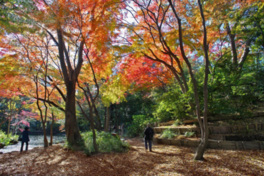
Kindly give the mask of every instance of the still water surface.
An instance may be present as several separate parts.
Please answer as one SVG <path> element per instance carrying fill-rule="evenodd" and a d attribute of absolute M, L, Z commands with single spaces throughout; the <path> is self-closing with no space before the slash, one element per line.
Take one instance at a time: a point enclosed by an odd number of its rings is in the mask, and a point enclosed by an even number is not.
<path fill-rule="evenodd" d="M 43 135 L 29 135 L 30 140 L 29 143 L 28 150 L 30 150 L 36 147 L 43 147 L 44 145 L 44 139 Z M 6 153 L 14 151 L 20 151 L 21 144 L 20 140 L 17 144 L 5 146 L 4 148 L 0 149 L 0 152 Z M 53 138 L 53 144 L 59 143 L 65 141 L 65 135 L 54 135 Z M 50 141 L 50 136 L 47 136 L 48 141 Z M 25 150 L 25 145 L 24 143 L 24 149 L 22 150 Z"/>

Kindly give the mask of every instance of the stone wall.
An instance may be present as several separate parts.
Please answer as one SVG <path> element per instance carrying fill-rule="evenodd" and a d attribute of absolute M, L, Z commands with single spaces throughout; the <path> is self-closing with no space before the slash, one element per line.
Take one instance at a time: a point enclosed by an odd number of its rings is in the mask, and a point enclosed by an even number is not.
<path fill-rule="evenodd" d="M 213 126 L 209 126 L 209 139 L 208 148 L 216 149 L 243 150 L 264 150 L 264 122 L 257 122 L 259 123 L 254 123 L 243 125 Z M 199 143 L 200 139 L 200 129 L 192 124 L 187 126 L 162 126 L 154 128 L 156 134 L 162 134 L 163 130 L 169 129 L 174 132 L 181 135 L 188 131 L 196 133 L 193 138 L 169 139 L 164 139 L 160 138 L 160 135 L 156 135 L 154 142 L 162 144 L 193 147 L 197 147 Z"/>
<path fill-rule="evenodd" d="M 216 149 L 235 150 L 263 150 L 264 148 L 264 141 L 229 141 L 213 140 L 209 140 L 208 144 L 208 148 L 212 149 Z M 154 143 L 160 144 L 173 145 L 180 146 L 193 147 L 197 147 L 199 143 L 199 139 L 195 140 L 185 139 L 167 139 L 155 138 L 154 141 Z"/>

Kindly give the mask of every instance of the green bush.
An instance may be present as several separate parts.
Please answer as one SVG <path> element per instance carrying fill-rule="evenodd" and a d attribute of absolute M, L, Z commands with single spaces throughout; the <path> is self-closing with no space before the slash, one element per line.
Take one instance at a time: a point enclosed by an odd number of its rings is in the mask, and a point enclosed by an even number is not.
<path fill-rule="evenodd" d="M 169 129 L 165 129 L 167 130 L 164 130 L 161 136 L 161 138 L 166 138 L 171 139 L 176 136 L 178 135 Z"/>
<path fill-rule="evenodd" d="M 186 94 L 182 94 L 180 90 L 177 86 L 171 85 L 170 87 L 169 85 L 167 92 L 162 91 L 158 90 L 157 91 L 152 93 L 152 97 L 153 97 L 156 103 L 156 108 L 153 114 L 159 121 L 160 122 L 166 122 L 172 120 L 178 119 L 183 120 L 188 118 L 192 110 L 191 109 L 190 103 L 192 98 L 193 97 L 191 92 L 187 92 Z"/>
<path fill-rule="evenodd" d="M 99 152 L 105 153 L 114 152 L 121 152 L 126 151 L 129 147 L 129 145 L 125 142 L 124 142 L 117 136 L 113 136 L 112 134 L 104 132 L 97 132 L 96 130 L 96 141 L 98 146 Z M 93 146 L 93 133 L 91 131 L 82 133 L 82 134 L 84 141 L 87 155 L 92 153 L 96 151 L 95 150 Z"/>
<path fill-rule="evenodd" d="M 4 146 L 12 144 L 11 141 L 18 141 L 18 135 L 13 135 L 9 134 L 11 135 L 7 135 L 2 131 L 0 129 L 0 143 L 4 145 Z"/>

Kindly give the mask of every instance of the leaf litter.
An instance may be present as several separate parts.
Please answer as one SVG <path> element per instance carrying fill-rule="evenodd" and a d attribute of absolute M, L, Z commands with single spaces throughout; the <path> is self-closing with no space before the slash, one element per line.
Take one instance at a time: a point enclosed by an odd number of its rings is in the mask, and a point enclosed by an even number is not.
<path fill-rule="evenodd" d="M 191 148 L 165 145 L 153 145 L 153 152 L 146 151 L 142 139 L 136 138 L 126 140 L 130 143 L 131 147 L 129 151 L 122 153 L 103 153 L 90 156 L 86 156 L 83 152 L 77 152 L 66 150 L 60 145 L 51 146 L 45 149 L 41 147 L 25 152 L 15 152 L 0 154 L 0 175 L 76 175 L 80 176 L 84 175 L 99 176 L 125 176 L 129 175 L 133 176 L 158 175 L 165 176 L 188 175 L 208 175 L 212 176 L 221 175 L 239 176 L 244 175 L 264 175 L 264 150 L 246 150 L 242 151 L 226 150 L 214 150 L 210 149 L 205 152 L 204 161 L 193 161 L 195 148 Z"/>

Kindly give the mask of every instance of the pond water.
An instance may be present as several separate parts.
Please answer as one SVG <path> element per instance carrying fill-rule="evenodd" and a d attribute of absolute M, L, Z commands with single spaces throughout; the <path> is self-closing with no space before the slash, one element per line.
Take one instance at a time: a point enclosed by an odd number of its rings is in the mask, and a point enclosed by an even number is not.
<path fill-rule="evenodd" d="M 30 135 L 29 137 L 30 139 L 28 147 L 28 150 L 30 150 L 36 147 L 43 147 L 44 145 L 44 139 L 43 135 Z M 4 148 L 0 149 L 0 152 L 5 153 L 11 152 L 14 151 L 20 151 L 21 144 L 20 140 L 17 144 L 5 146 Z M 53 144 L 60 143 L 60 142 L 64 142 L 66 137 L 64 136 L 66 135 L 54 135 L 53 138 Z M 47 136 L 48 141 L 50 141 L 50 136 Z M 24 143 L 24 149 L 22 150 L 25 150 L 25 145 Z"/>

